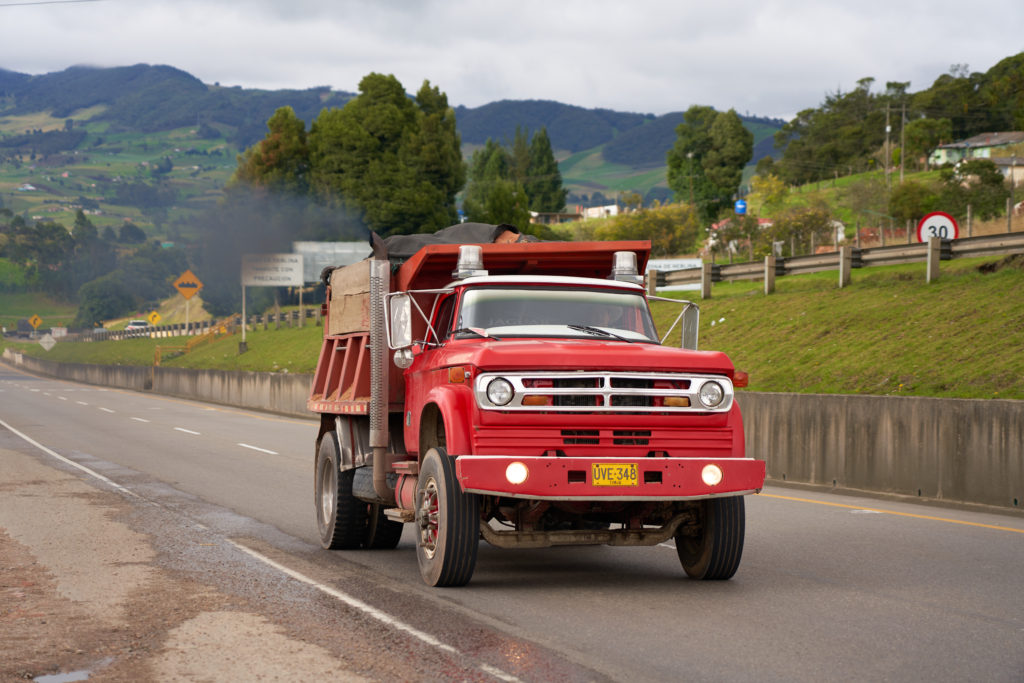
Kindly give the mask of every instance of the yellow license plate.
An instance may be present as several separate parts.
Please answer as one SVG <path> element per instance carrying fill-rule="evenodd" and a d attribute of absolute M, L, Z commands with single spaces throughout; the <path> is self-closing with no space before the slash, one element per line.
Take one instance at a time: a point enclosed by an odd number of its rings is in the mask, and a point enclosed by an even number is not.
<path fill-rule="evenodd" d="M 592 468 L 592 481 L 594 486 L 638 486 L 637 464 L 633 463 L 593 463 Z"/>

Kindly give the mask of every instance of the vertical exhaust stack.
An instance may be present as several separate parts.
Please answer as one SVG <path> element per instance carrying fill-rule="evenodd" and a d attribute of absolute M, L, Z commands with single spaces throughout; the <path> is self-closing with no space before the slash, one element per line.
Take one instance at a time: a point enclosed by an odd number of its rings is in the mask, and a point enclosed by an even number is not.
<path fill-rule="evenodd" d="M 388 410 L 389 368 L 385 324 L 385 299 L 390 289 L 390 261 L 374 259 L 370 263 L 370 368 L 371 400 L 369 408 L 370 433 L 369 439 L 373 457 L 373 481 L 374 491 L 380 499 L 390 504 L 394 504 L 394 492 L 387 486 L 387 473 L 390 468 L 388 453 L 389 432 L 388 427 Z"/>

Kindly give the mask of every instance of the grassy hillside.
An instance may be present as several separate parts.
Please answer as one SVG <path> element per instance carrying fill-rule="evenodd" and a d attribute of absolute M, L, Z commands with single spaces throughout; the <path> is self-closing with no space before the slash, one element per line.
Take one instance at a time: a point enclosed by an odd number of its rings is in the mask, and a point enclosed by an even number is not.
<path fill-rule="evenodd" d="M 1024 290 L 1024 257 L 964 259 L 943 263 L 939 281 L 926 285 L 923 264 L 854 270 L 852 286 L 839 290 L 835 272 L 779 278 L 775 294 L 764 296 L 760 282 L 716 284 L 711 299 L 701 302 L 700 347 L 727 351 L 738 368 L 750 374 L 752 390 L 811 393 L 838 393 L 1015 399 L 1024 401 L 1024 308 L 1019 294 Z M 307 373 L 314 371 L 322 328 L 311 327 L 249 332 L 249 353 L 239 355 L 237 334 L 163 364 L 172 366 Z M 153 339 L 83 344 L 58 344 L 49 354 L 36 344 L 16 344 L 27 353 L 56 360 L 147 365 L 153 362 Z M 659 329 L 665 329 L 679 308 L 668 304 L 655 304 Z"/>

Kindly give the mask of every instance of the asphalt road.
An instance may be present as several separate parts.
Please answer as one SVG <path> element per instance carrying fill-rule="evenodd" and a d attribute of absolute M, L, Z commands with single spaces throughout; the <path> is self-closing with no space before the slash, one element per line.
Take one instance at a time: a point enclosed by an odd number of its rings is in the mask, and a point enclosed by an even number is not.
<path fill-rule="evenodd" d="M 69 467 L 23 438 L 111 480 L 145 502 L 159 505 L 233 543 L 227 551 L 243 562 L 320 592 L 309 612 L 362 610 L 387 634 L 383 657 L 438 649 L 444 657 L 419 656 L 414 668 L 424 680 L 466 676 L 446 669 L 446 655 L 481 663 L 474 670 L 485 680 L 755 680 L 1024 681 L 1024 518 L 776 487 L 747 499 L 747 534 L 743 562 L 735 578 L 727 582 L 695 582 L 685 578 L 671 543 L 649 548 L 592 547 L 515 551 L 482 546 L 471 585 L 458 589 L 429 589 L 419 579 L 410 526 L 397 551 L 327 552 L 318 548 L 312 502 L 313 446 L 317 423 L 174 399 L 31 377 L 0 366 L 0 444 L 33 452 L 56 467 Z M 86 472 L 75 472 L 100 487 L 112 488 Z M 290 609 L 307 610 L 301 598 Z"/>

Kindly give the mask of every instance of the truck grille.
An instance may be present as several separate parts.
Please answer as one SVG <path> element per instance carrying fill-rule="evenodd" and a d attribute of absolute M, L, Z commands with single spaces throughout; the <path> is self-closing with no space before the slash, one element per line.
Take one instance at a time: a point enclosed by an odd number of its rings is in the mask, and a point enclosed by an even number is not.
<path fill-rule="evenodd" d="M 474 391 L 479 407 L 488 410 L 514 411 L 595 413 L 600 412 L 631 413 L 689 413 L 728 412 L 735 396 L 732 384 L 725 375 L 704 375 L 677 373 L 657 373 L 623 372 L 611 373 L 579 372 L 575 373 L 483 373 L 477 376 L 474 383 Z M 511 384 L 513 391 L 512 399 L 504 405 L 496 405 L 489 400 L 487 393 L 488 384 L 497 379 L 503 379 Z M 722 388 L 724 396 L 722 402 L 714 408 L 707 408 L 699 402 L 698 395 L 702 386 L 711 381 L 717 382 Z M 615 437 L 633 441 L 644 436 L 628 432 Z M 588 438 L 584 435 L 571 434 L 566 438 Z"/>

